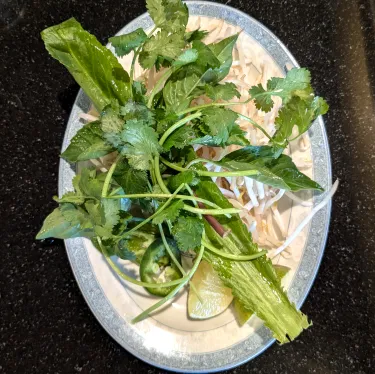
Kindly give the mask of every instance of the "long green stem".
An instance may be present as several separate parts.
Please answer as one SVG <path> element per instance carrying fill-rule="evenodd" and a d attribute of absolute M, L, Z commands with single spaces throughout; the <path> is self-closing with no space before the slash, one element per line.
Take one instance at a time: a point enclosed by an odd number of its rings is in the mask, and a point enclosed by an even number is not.
<path fill-rule="evenodd" d="M 106 197 L 107 195 L 110 183 L 110 181 L 115 170 L 117 166 L 118 161 L 120 161 L 122 157 L 122 155 L 119 155 L 111 166 L 106 176 L 103 186 L 102 193 L 101 197 Z"/>
<path fill-rule="evenodd" d="M 164 245 L 169 255 L 174 263 L 180 271 L 184 277 L 187 275 L 184 269 L 175 256 L 168 243 L 165 237 L 164 231 L 161 224 L 158 224 L 159 229 L 162 239 Z M 203 302 L 201 299 L 199 294 L 194 284 L 189 281 L 189 284 L 192 290 L 196 295 L 201 302 Z"/>
<path fill-rule="evenodd" d="M 202 176 L 219 177 L 225 177 L 242 176 L 246 176 L 257 175 L 259 172 L 256 170 L 243 170 L 239 171 L 217 172 L 213 172 L 198 170 L 194 170 L 197 174 Z M 179 166 L 170 162 L 161 156 L 160 159 L 164 164 L 172 169 L 182 172 L 183 171 L 188 171 L 189 169 L 182 167 Z M 207 160 L 207 162 L 211 162 L 211 160 Z"/>
<path fill-rule="evenodd" d="M 251 118 L 239 113 L 238 112 L 238 116 L 243 119 L 249 122 L 256 128 L 260 130 L 267 138 L 271 140 L 271 137 L 266 131 L 263 127 L 258 124 L 253 120 Z"/>
<path fill-rule="evenodd" d="M 134 73 L 134 69 L 136 61 L 137 58 L 143 46 L 144 45 L 140 45 L 134 52 L 134 53 L 131 64 L 129 76 L 130 79 L 129 79 L 131 95 L 133 98 L 133 89 Z M 149 37 L 154 33 L 157 28 L 157 26 L 156 26 L 148 33 L 148 37 Z"/>
<path fill-rule="evenodd" d="M 136 231 L 143 226 L 149 222 L 159 214 L 165 209 L 169 206 L 172 201 L 181 189 L 183 186 L 183 184 L 181 184 L 172 195 L 165 203 L 165 204 L 159 207 L 154 214 L 153 214 L 147 218 L 142 222 L 138 225 L 136 226 L 132 229 L 128 231 L 123 234 L 123 237 L 127 236 Z"/>
<path fill-rule="evenodd" d="M 206 215 L 222 215 L 233 214 L 237 214 L 242 211 L 241 210 L 236 208 L 218 209 L 203 209 L 192 207 L 186 205 L 181 209 L 188 211 L 192 213 Z"/>
<path fill-rule="evenodd" d="M 249 255 L 239 255 L 229 254 L 219 250 L 204 240 L 202 240 L 202 243 L 208 250 L 217 255 L 224 258 L 235 261 L 248 261 L 256 259 L 266 254 L 268 252 L 265 250 L 261 251 L 255 254 Z"/>
<path fill-rule="evenodd" d="M 185 281 L 189 277 L 187 276 L 173 281 L 162 283 L 151 283 L 139 281 L 127 275 L 121 271 L 111 259 L 102 243 L 100 238 L 98 237 L 97 239 L 101 250 L 106 260 L 110 266 L 115 272 L 115 273 L 123 279 L 133 284 L 140 286 L 149 288 L 170 287 L 180 284 L 180 283 Z"/>
<path fill-rule="evenodd" d="M 150 108 L 151 108 L 153 100 L 156 94 L 159 92 L 160 88 L 165 81 L 169 78 L 173 71 L 172 68 L 170 68 L 165 71 L 157 82 L 154 86 L 150 93 L 147 105 L 149 109 Z"/>
<path fill-rule="evenodd" d="M 149 193 L 145 193 L 143 194 L 130 194 L 107 196 L 107 199 L 118 199 L 127 198 L 131 199 L 146 198 L 168 198 L 172 196 L 171 192 L 167 194 Z M 194 196 L 180 195 L 176 195 L 175 197 L 176 199 L 192 201 L 199 202 L 209 206 L 211 206 L 218 209 L 222 208 L 218 205 L 208 200 Z"/>
<path fill-rule="evenodd" d="M 189 279 L 185 280 L 181 283 L 173 290 L 166 296 L 158 302 L 149 308 L 144 311 L 132 320 L 132 323 L 136 323 L 146 318 L 149 314 L 153 312 L 174 297 L 186 284 L 191 278 L 194 274 L 198 267 L 201 260 L 203 256 L 204 250 L 204 246 L 202 245 L 194 264 L 192 268 L 186 277 Z M 183 279 L 185 278 L 180 278 Z"/>
<path fill-rule="evenodd" d="M 201 105 L 188 108 L 185 110 L 178 113 L 176 114 L 179 116 L 196 111 L 212 107 L 221 106 L 234 106 L 239 105 L 246 104 L 251 100 L 246 100 L 248 101 L 240 102 L 230 102 L 216 103 L 216 102 L 208 104 Z"/>
<path fill-rule="evenodd" d="M 154 169 L 156 180 L 159 185 L 161 189 L 164 193 L 169 194 L 170 192 L 165 183 L 163 180 L 160 170 L 160 160 L 159 155 L 156 155 L 154 159 Z"/>
<path fill-rule="evenodd" d="M 180 127 L 188 122 L 193 119 L 200 117 L 203 114 L 199 112 L 190 115 L 183 118 L 172 126 L 165 132 L 159 141 L 159 145 L 163 145 L 167 138 L 176 130 Z"/>

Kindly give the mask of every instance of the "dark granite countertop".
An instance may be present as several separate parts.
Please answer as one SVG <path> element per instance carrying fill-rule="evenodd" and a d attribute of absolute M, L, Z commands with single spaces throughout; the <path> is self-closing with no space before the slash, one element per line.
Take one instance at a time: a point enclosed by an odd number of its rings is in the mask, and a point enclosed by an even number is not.
<path fill-rule="evenodd" d="M 55 241 L 52 246 L 44 247 L 34 237 L 47 213 L 52 210 L 54 203 L 51 198 L 57 191 L 58 156 L 69 112 L 79 88 L 64 68 L 48 57 L 39 35 L 42 29 L 74 16 L 103 42 L 125 24 L 145 11 L 144 0 L 64 0 L 0 0 L 0 124 L 0 153 L 3 164 L 0 171 L 1 245 L 0 280 L 0 373 L 155 373 L 160 371 L 143 363 L 124 350 L 108 336 L 89 310 L 74 279 L 62 241 Z M 325 255 L 317 279 L 302 309 L 315 321 L 313 327 L 304 333 L 292 344 L 281 346 L 274 345 L 258 358 L 232 372 L 241 373 L 374 373 L 375 344 L 374 337 L 375 201 L 375 115 L 374 100 L 375 78 L 375 8 L 373 0 L 227 0 L 228 4 L 250 14 L 271 29 L 288 47 L 300 63 L 311 70 L 316 91 L 327 99 L 331 108 L 325 119 L 331 148 L 334 178 L 342 182 L 333 203 L 332 221 Z"/>

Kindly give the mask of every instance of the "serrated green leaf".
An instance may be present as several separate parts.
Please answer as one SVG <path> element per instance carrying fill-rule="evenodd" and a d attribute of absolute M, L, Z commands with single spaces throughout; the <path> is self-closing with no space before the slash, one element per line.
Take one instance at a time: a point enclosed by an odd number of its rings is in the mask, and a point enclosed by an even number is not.
<path fill-rule="evenodd" d="M 101 157 L 110 153 L 114 150 L 112 146 L 105 141 L 100 121 L 95 121 L 85 125 L 85 126 L 80 129 L 72 139 L 68 147 L 61 155 L 61 157 L 70 162 L 76 162 Z"/>
<path fill-rule="evenodd" d="M 225 83 L 223 84 L 212 85 L 206 84 L 204 88 L 206 96 L 210 98 L 215 101 L 221 100 L 225 100 L 226 101 L 231 99 L 234 97 L 240 98 L 241 96 L 237 89 L 235 84 L 231 83 Z"/>
<path fill-rule="evenodd" d="M 130 165 L 134 168 L 140 170 L 148 170 L 150 167 L 150 163 L 153 157 L 157 155 L 161 149 L 161 148 L 158 142 L 158 136 L 153 128 L 146 126 L 140 126 L 136 121 L 130 120 L 132 121 L 127 121 L 125 129 L 121 134 L 121 139 L 123 140 L 124 144 L 121 149 L 121 153 L 127 157 Z"/>
<path fill-rule="evenodd" d="M 99 200 L 101 199 L 101 195 L 104 182 L 105 174 L 100 174 L 98 177 L 95 168 L 82 168 L 79 180 L 78 185 L 82 195 L 93 197 Z"/>
<path fill-rule="evenodd" d="M 116 54 L 120 57 L 128 54 L 132 51 L 139 47 L 144 42 L 147 40 L 147 36 L 142 28 L 138 28 L 132 32 L 127 34 L 116 36 L 109 38 L 109 42 L 111 43 L 115 50 Z"/>
<path fill-rule="evenodd" d="M 175 221 L 179 215 L 181 209 L 183 208 L 184 204 L 182 200 L 179 200 L 172 202 L 169 206 L 156 216 L 155 217 L 152 221 L 152 223 L 156 225 L 168 220 L 171 222 Z"/>
<path fill-rule="evenodd" d="M 127 103 L 119 108 L 121 117 L 126 121 L 132 119 L 140 120 L 144 121 L 144 124 L 148 126 L 152 126 L 155 122 L 154 118 L 154 114 L 145 104 L 132 101 L 128 101 Z"/>
<path fill-rule="evenodd" d="M 173 176 L 168 179 L 168 186 L 171 191 L 175 191 L 181 184 L 187 184 L 191 186 L 195 186 L 199 183 L 199 179 L 196 174 L 193 170 L 189 170 L 177 174 Z"/>
<path fill-rule="evenodd" d="M 186 45 L 181 35 L 177 34 L 168 34 L 168 32 L 162 30 L 155 35 L 151 36 L 144 44 L 142 51 L 139 56 L 139 62 L 143 68 L 148 69 L 152 68 L 155 64 L 158 58 L 161 57 L 169 60 L 173 60 L 177 58 L 181 53 L 182 48 Z"/>
<path fill-rule="evenodd" d="M 124 160 L 118 164 L 113 175 L 113 177 L 117 183 L 121 186 L 126 194 L 132 194 L 143 193 L 147 192 L 148 188 L 147 186 L 148 178 L 147 172 L 143 170 L 138 170 L 133 168 Z"/>
<path fill-rule="evenodd" d="M 287 74 L 285 78 L 271 78 L 267 83 L 267 89 L 264 89 L 261 84 L 252 87 L 249 91 L 251 98 L 255 102 L 256 108 L 268 113 L 273 107 L 272 96 L 278 96 L 281 98 L 284 105 L 288 103 L 294 95 L 300 97 L 305 101 L 312 93 L 312 89 L 310 84 L 311 78 L 310 73 L 307 69 L 301 68 L 292 68 Z"/>
<path fill-rule="evenodd" d="M 110 107 L 106 107 L 101 116 L 101 127 L 103 132 L 106 133 L 117 132 L 121 131 L 124 125 L 125 121 L 124 119 L 119 116 L 119 113 L 112 108 Z"/>
<path fill-rule="evenodd" d="M 83 29 L 79 23 L 73 17 L 61 24 L 47 28 L 41 34 L 42 38 L 49 53 L 66 67 L 100 112 L 106 106 L 110 104 L 112 100 L 116 100 L 121 104 L 123 104 L 130 98 L 129 77 L 127 73 L 122 67 L 115 56 L 105 46 L 101 45 L 95 37 Z"/>
<path fill-rule="evenodd" d="M 294 191 L 305 190 L 310 189 L 322 191 L 323 190 L 321 186 L 299 171 L 289 156 L 283 155 L 276 159 L 274 157 L 274 150 L 272 146 L 248 146 L 230 153 L 220 161 L 216 163 L 232 171 L 257 170 L 258 174 L 248 176 L 249 177 L 265 184 L 278 188 Z"/>
<path fill-rule="evenodd" d="M 177 221 L 173 226 L 172 232 L 180 250 L 182 251 L 186 251 L 190 249 L 194 249 L 200 246 L 203 232 L 203 221 L 195 217 L 184 217 L 180 216 Z"/>
<path fill-rule="evenodd" d="M 197 87 L 201 79 L 198 75 L 192 74 L 193 75 L 188 75 L 178 80 L 169 80 L 166 84 L 163 90 L 163 95 L 166 105 L 167 109 L 171 112 L 179 112 L 188 108 L 192 100 L 195 96 L 194 91 Z"/>
<path fill-rule="evenodd" d="M 192 143 L 196 136 L 196 134 L 192 126 L 186 125 L 184 125 L 169 136 L 163 145 L 164 149 L 169 150 L 173 147 L 180 149 L 181 149 L 188 145 Z"/>
<path fill-rule="evenodd" d="M 186 5 L 179 0 L 147 0 L 146 5 L 150 15 L 154 22 L 156 26 L 160 28 L 169 32 L 179 33 L 184 32 L 187 24 L 188 18 L 188 10 Z"/>
<path fill-rule="evenodd" d="M 315 119 L 320 115 L 325 114 L 328 110 L 328 105 L 325 100 L 319 97 L 315 97 L 314 99 L 307 101 L 297 97 L 293 97 L 288 103 L 280 109 L 275 122 L 277 130 L 272 138 L 272 142 L 280 147 L 280 151 L 287 146 L 293 131 L 294 126 L 297 126 L 299 134 L 300 135 L 306 132 L 310 127 Z"/>

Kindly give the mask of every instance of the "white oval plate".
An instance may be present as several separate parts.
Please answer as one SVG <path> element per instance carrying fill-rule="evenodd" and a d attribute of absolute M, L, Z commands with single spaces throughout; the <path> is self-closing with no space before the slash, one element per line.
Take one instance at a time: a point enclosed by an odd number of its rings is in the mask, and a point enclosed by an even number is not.
<path fill-rule="evenodd" d="M 119 280 L 107 265 L 100 253 L 86 239 L 78 238 L 65 241 L 68 256 L 75 276 L 86 301 L 99 322 L 113 338 L 127 350 L 139 358 L 160 368 L 182 372 L 212 372 L 232 368 L 257 356 L 274 342 L 271 334 L 256 317 L 252 318 L 246 326 L 239 327 L 230 308 L 218 316 L 206 321 L 194 321 L 187 318 L 186 305 L 186 292 L 182 292 L 171 304 L 149 318 L 135 325 L 130 324 L 130 320 L 156 301 L 142 289 Z M 313 218 L 310 224 L 293 244 L 292 255 L 281 257 L 279 262 L 293 268 L 284 284 L 292 301 L 300 308 L 308 293 L 316 275 L 323 253 L 327 235 L 330 216 L 331 205 L 329 204 Z M 298 66 L 297 62 L 281 41 L 259 22 L 242 12 L 225 5 L 200 1 L 188 1 L 189 14 L 222 19 L 228 23 L 241 28 L 252 40 L 260 48 L 266 51 L 272 64 L 282 73 L 286 66 Z M 329 149 L 323 119 L 319 118 L 308 131 L 311 144 L 309 155 L 312 159 L 312 169 L 308 173 L 325 188 L 331 186 L 331 167 Z M 79 117 L 80 113 L 88 111 L 91 104 L 81 89 L 74 104 L 67 127 L 62 149 L 65 149 L 74 135 L 82 126 Z M 284 199 L 283 218 L 290 232 L 309 210 Z M 59 192 L 60 196 L 73 188 L 72 179 L 75 174 L 75 167 L 61 159 L 59 174 Z M 153 25 L 148 14 L 143 14 L 123 28 L 118 34 L 128 33 L 140 27 L 147 29 Z M 126 261 L 119 261 L 118 265 L 128 272 L 132 272 L 137 269 Z M 313 197 L 314 205 L 321 199 L 318 195 Z M 298 152 L 293 152 L 293 157 L 299 157 Z"/>

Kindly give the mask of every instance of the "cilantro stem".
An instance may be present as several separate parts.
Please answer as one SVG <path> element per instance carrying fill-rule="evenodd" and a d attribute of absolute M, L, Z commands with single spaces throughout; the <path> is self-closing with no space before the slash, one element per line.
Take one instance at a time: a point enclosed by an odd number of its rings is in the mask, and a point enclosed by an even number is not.
<path fill-rule="evenodd" d="M 123 236 L 123 237 L 127 236 L 136 231 L 143 226 L 149 222 L 159 214 L 166 208 L 167 208 L 178 193 L 184 185 L 185 184 L 181 184 L 172 195 L 165 203 L 165 204 L 158 208 L 155 213 L 150 216 L 147 218 L 142 222 L 130 230 L 124 233 Z"/>
<path fill-rule="evenodd" d="M 108 196 L 105 198 L 110 199 L 118 199 L 127 198 L 131 199 L 144 198 L 168 198 L 174 195 L 170 193 L 166 194 L 149 193 L 145 193 L 143 194 L 132 194 L 118 195 Z M 215 208 L 221 209 L 221 207 L 220 206 L 205 199 L 193 196 L 181 195 L 176 195 L 175 198 L 178 199 L 191 201 L 196 202 L 200 202 L 206 205 L 211 206 Z"/>
<path fill-rule="evenodd" d="M 253 120 L 251 118 L 239 113 L 237 113 L 239 117 L 249 122 L 256 128 L 260 130 L 267 138 L 271 140 L 271 137 L 263 127 L 258 124 Z"/>
<path fill-rule="evenodd" d="M 170 76 L 173 72 L 172 68 L 170 68 L 165 71 L 157 82 L 154 86 L 150 93 L 150 94 L 147 105 L 148 108 L 151 108 L 153 100 L 156 94 L 158 93 L 161 86 Z"/>
<path fill-rule="evenodd" d="M 117 166 L 118 161 L 120 161 L 122 157 L 121 153 L 120 155 L 117 156 L 117 157 L 113 164 L 111 166 L 107 174 L 104 182 L 101 196 L 104 198 L 107 196 L 108 191 L 111 179 L 114 172 Z"/>
<path fill-rule="evenodd" d="M 200 170 L 194 170 L 197 174 L 201 176 L 220 177 L 246 176 L 257 175 L 259 171 L 255 170 L 243 170 L 239 171 L 217 172 L 212 172 Z M 187 168 L 181 167 L 177 165 L 170 162 L 164 158 L 160 156 L 160 160 L 167 166 L 173 169 L 181 172 L 190 170 Z M 212 160 L 206 160 L 206 162 L 212 162 Z"/>
<path fill-rule="evenodd" d="M 134 69 L 136 60 L 143 46 L 143 44 L 137 48 L 134 52 L 133 59 L 132 59 L 130 71 L 129 75 L 130 81 L 129 79 L 130 87 L 131 97 L 133 97 L 133 89 L 134 73 Z M 149 37 L 154 33 L 157 28 L 157 26 L 155 26 L 150 32 L 147 36 Z"/>
<path fill-rule="evenodd" d="M 163 145 L 167 138 L 176 130 L 180 127 L 188 122 L 193 119 L 200 117 L 203 114 L 199 112 L 198 113 L 192 114 L 183 118 L 179 121 L 177 122 L 169 128 L 168 129 L 163 135 L 159 141 L 159 145 Z"/>
<path fill-rule="evenodd" d="M 178 285 L 186 280 L 188 280 L 188 276 L 172 281 L 163 283 L 151 283 L 139 281 L 127 275 L 120 270 L 112 260 L 108 254 L 105 248 L 102 244 L 101 240 L 98 236 L 97 239 L 101 250 L 106 260 L 110 266 L 118 276 L 119 276 L 126 281 L 136 285 L 148 288 L 170 287 L 176 285 Z"/>
<path fill-rule="evenodd" d="M 266 254 L 268 252 L 265 250 L 261 251 L 257 253 L 250 255 L 239 255 L 229 254 L 219 250 L 204 240 L 202 240 L 202 245 L 203 245 L 211 252 L 219 256 L 230 260 L 237 261 L 248 261 L 256 259 Z"/>
<path fill-rule="evenodd" d="M 220 215 L 233 214 L 237 214 L 242 211 L 241 210 L 236 208 L 216 209 L 203 209 L 192 207 L 186 205 L 181 209 L 188 211 L 192 213 L 206 215 Z"/>
<path fill-rule="evenodd" d="M 161 175 L 160 168 L 160 160 L 159 155 L 156 155 L 154 159 L 154 169 L 156 180 L 159 185 L 161 189 L 164 193 L 169 194 L 170 192 L 166 185 L 165 184 Z M 160 144 L 160 141 L 159 142 Z"/>
<path fill-rule="evenodd" d="M 198 106 L 192 107 L 187 108 L 187 109 L 176 114 L 178 116 L 204 109 L 217 106 L 234 106 L 239 105 L 246 104 L 251 100 L 247 100 L 243 102 L 229 102 L 219 103 L 215 102 Z"/>
<path fill-rule="evenodd" d="M 159 229 L 162 239 L 164 245 L 169 255 L 174 263 L 180 271 L 184 277 L 187 275 L 181 264 L 179 262 L 173 253 L 165 237 L 164 231 L 161 224 L 158 224 Z M 201 299 L 199 294 L 194 284 L 189 281 L 189 284 L 192 290 L 196 295 L 203 304 L 203 300 Z"/>
<path fill-rule="evenodd" d="M 158 302 L 149 308 L 144 311 L 132 320 L 132 323 L 136 323 L 144 319 L 151 313 L 160 307 L 174 297 L 186 284 L 191 278 L 194 274 L 198 267 L 200 262 L 202 259 L 204 251 L 204 246 L 202 245 L 192 268 L 186 277 L 187 278 L 189 279 L 185 280 L 185 277 L 180 279 L 184 279 L 179 285 L 166 296 Z"/>

